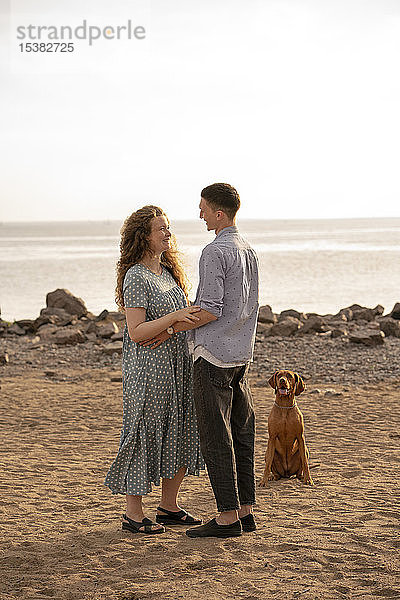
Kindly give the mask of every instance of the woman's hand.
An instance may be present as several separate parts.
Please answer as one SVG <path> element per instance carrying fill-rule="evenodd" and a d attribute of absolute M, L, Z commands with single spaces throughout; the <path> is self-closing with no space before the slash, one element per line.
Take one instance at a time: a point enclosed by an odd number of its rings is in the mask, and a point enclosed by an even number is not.
<path fill-rule="evenodd" d="M 177 322 L 181 322 L 194 323 L 200 319 L 193 314 L 198 312 L 202 309 L 198 306 L 189 306 L 174 312 L 172 314 L 175 323 Z"/>
<path fill-rule="evenodd" d="M 149 348 L 154 349 L 157 347 L 166 340 L 171 338 L 171 335 L 169 334 L 165 331 L 164 331 L 155 336 L 151 339 L 140 342 L 139 345 L 145 347 L 151 347 Z"/>

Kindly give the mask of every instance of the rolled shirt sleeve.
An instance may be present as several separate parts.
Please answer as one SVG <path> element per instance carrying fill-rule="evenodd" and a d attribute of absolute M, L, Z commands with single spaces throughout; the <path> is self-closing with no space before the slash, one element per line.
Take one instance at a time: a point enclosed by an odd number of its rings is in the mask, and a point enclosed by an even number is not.
<path fill-rule="evenodd" d="M 196 302 L 202 309 L 206 310 L 218 318 L 222 314 L 224 302 L 225 274 L 225 260 L 222 251 L 216 246 L 212 244 L 205 247 L 200 258 L 199 265 L 199 279 L 200 283 L 197 294 Z"/>

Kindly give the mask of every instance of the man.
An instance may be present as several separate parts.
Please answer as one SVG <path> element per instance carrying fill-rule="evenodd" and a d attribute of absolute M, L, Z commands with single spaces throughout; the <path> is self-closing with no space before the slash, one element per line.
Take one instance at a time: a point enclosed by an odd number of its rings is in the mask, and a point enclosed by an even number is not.
<path fill-rule="evenodd" d="M 160 343 L 169 335 L 185 330 L 192 330 L 189 334 L 189 344 L 194 355 L 194 393 L 201 447 L 216 500 L 219 515 L 202 526 L 191 528 L 185 532 L 190 537 L 232 537 L 241 535 L 242 530 L 251 531 L 257 529 L 251 509 L 255 502 L 254 453 L 255 423 L 253 404 L 247 377 L 249 362 L 252 358 L 258 310 L 258 262 L 255 252 L 240 235 L 236 226 L 236 214 L 240 206 L 240 198 L 234 187 L 224 183 L 217 183 L 204 188 L 201 193 L 200 216 L 206 223 L 208 231 L 215 230 L 216 238 L 203 249 L 199 264 L 199 283 L 195 303 L 203 309 L 195 314 L 198 319 L 197 324 L 178 323 L 146 344 Z"/>
<path fill-rule="evenodd" d="M 243 527 L 247 531 L 256 529 L 251 507 L 255 504 L 254 452 L 255 424 L 253 404 L 247 377 L 249 362 L 252 358 L 258 310 L 258 262 L 255 252 L 240 235 L 236 226 L 236 214 L 240 206 L 240 199 L 236 189 L 227 184 L 217 183 L 204 188 L 201 193 L 200 216 L 205 222 L 209 231 L 214 230 L 217 236 L 202 252 L 199 265 L 199 283 L 195 303 L 210 315 L 210 322 L 195 329 L 189 334 L 189 341 L 194 353 L 194 389 L 201 447 L 216 500 L 219 515 L 204 525 L 186 530 L 188 537 L 228 537 L 240 535 Z"/>

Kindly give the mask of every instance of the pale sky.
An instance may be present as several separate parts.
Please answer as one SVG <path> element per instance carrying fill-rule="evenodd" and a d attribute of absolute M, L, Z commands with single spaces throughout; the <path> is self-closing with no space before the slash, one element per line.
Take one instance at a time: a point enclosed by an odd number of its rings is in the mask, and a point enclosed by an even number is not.
<path fill-rule="evenodd" d="M 242 218 L 400 217 L 400 2 L 396 0 L 166 0 L 99 0 L 1 0 L 0 156 L 1 182 L 0 221 L 122 219 L 144 204 L 154 203 L 166 210 L 171 220 L 197 218 L 201 188 L 218 180 L 234 184 L 242 197 Z M 78 27 L 85 18 L 88 24 L 107 26 L 125 25 L 128 19 L 146 28 L 145 40 L 98 40 L 90 47 L 84 40 L 74 40 L 74 53 L 21 53 L 16 28 L 28 24 Z"/>

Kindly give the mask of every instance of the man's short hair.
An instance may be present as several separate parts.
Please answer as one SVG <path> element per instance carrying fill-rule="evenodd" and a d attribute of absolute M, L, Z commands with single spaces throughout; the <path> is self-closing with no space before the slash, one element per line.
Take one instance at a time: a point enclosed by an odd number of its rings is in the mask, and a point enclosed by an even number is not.
<path fill-rule="evenodd" d="M 201 193 L 201 197 L 208 202 L 215 211 L 222 210 L 232 220 L 240 207 L 240 198 L 236 189 L 227 183 L 215 183 L 204 188 Z"/>

